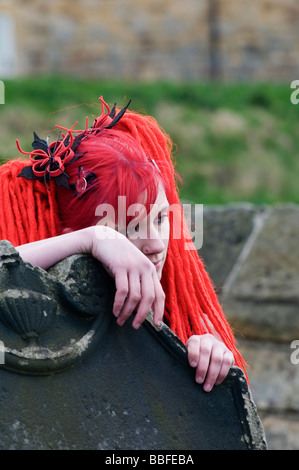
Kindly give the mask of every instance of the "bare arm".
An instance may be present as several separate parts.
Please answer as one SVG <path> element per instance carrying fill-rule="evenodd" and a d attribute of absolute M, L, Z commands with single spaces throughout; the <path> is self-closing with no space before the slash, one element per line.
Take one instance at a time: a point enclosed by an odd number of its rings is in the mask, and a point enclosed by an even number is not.
<path fill-rule="evenodd" d="M 73 254 L 80 253 L 90 253 L 103 264 L 106 269 L 115 279 L 116 289 L 113 311 L 119 325 L 123 324 L 135 309 L 137 312 L 133 324 L 137 329 L 146 317 L 151 307 L 154 311 L 154 319 L 156 326 L 162 321 L 164 310 L 164 295 L 153 264 L 124 236 L 107 227 L 97 226 L 16 247 L 23 260 L 46 269 L 63 259 Z M 196 368 L 196 381 L 204 384 L 204 390 L 209 391 L 216 385 L 223 381 L 233 363 L 233 356 L 223 343 L 211 335 L 207 334 L 201 336 L 193 335 L 186 343 L 190 365 Z"/>
<path fill-rule="evenodd" d="M 89 228 L 78 231 L 69 233 L 51 238 L 30 243 L 16 247 L 16 248 L 23 260 L 47 270 L 47 269 L 63 259 L 73 254 L 82 253 L 91 253 L 92 237 L 92 228 Z"/>
<path fill-rule="evenodd" d="M 61 260 L 73 254 L 82 253 L 90 253 L 101 262 L 110 275 L 115 279 L 116 289 L 113 311 L 119 325 L 123 324 L 136 309 L 136 313 L 133 323 L 133 327 L 138 328 L 145 319 L 150 309 L 154 310 L 154 321 L 157 326 L 163 319 L 165 297 L 154 266 L 141 251 L 140 251 L 123 235 L 110 228 L 102 226 L 95 226 L 43 240 L 16 247 L 23 260 L 46 270 Z"/>

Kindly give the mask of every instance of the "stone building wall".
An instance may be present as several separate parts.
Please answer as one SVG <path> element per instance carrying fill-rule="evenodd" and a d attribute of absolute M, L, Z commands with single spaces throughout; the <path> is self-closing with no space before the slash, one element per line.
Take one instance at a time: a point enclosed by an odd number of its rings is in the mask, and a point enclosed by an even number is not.
<path fill-rule="evenodd" d="M 173 80 L 186 80 L 216 78 L 231 80 L 245 79 L 262 80 L 293 80 L 299 77 L 299 53 L 297 48 L 299 32 L 299 6 L 297 0 L 242 0 L 186 0 L 182 2 L 178 0 L 127 0 L 123 2 L 116 0 L 53 0 L 49 2 L 42 0 L 0 0 L 0 78 L 20 75 L 61 73 L 71 75 L 113 79 L 146 80 L 168 79 Z"/>
<path fill-rule="evenodd" d="M 235 331 L 241 352 L 249 365 L 248 372 L 251 389 L 264 427 L 269 449 L 282 450 L 299 450 L 299 444 L 299 300 L 299 250 L 298 246 L 299 218 L 299 209 L 298 205 L 254 206 L 249 204 L 207 207 L 204 212 L 203 246 L 199 251 L 215 284 L 226 315 Z"/>

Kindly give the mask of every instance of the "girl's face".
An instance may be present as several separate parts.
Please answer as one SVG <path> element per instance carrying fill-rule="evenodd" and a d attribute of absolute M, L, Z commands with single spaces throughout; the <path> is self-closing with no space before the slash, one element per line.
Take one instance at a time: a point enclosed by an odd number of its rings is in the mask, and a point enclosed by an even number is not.
<path fill-rule="evenodd" d="M 141 203 L 135 204 L 129 208 L 132 219 L 127 226 L 119 221 L 118 227 L 114 223 L 114 217 L 106 216 L 98 221 L 98 224 L 108 226 L 115 229 L 126 236 L 130 242 L 136 246 L 155 266 L 158 278 L 161 279 L 163 267 L 166 259 L 169 239 L 170 226 L 168 217 L 169 205 L 163 186 L 161 185 L 155 202 L 151 207 L 151 211 L 147 214 L 145 206 Z"/>
<path fill-rule="evenodd" d="M 163 267 L 166 259 L 169 239 L 170 228 L 168 215 L 169 209 L 169 204 L 164 190 L 161 186 L 156 200 L 151 209 L 150 213 L 147 216 L 141 215 L 132 221 L 130 223 L 126 229 L 126 236 L 155 266 L 159 280 L 161 279 Z"/>

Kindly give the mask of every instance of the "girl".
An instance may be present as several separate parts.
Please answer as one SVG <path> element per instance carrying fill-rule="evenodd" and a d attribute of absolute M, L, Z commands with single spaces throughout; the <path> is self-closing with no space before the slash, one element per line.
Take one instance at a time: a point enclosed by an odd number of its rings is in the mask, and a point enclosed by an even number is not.
<path fill-rule="evenodd" d="M 94 122 L 92 127 L 79 131 L 75 138 L 74 126 L 68 130 L 63 128 L 57 140 L 50 144 L 34 134 L 33 151 L 29 153 L 31 162 L 19 160 L 9 162 L 1 167 L 0 184 L 1 238 L 9 240 L 16 248 L 24 260 L 46 269 L 67 256 L 77 253 L 90 253 L 101 262 L 115 281 L 116 290 L 113 312 L 120 326 L 136 311 L 133 327 L 138 329 L 152 307 L 156 326 L 163 320 L 186 345 L 190 365 L 195 368 L 195 378 L 207 392 L 223 381 L 233 363 L 244 368 L 244 362 L 237 350 L 232 332 L 224 316 L 208 275 L 195 249 L 185 249 L 190 240 L 182 213 L 176 185 L 174 168 L 171 157 L 172 142 L 153 118 L 123 109 L 116 114 L 115 106 L 111 111 L 101 96 L 102 114 Z"/>

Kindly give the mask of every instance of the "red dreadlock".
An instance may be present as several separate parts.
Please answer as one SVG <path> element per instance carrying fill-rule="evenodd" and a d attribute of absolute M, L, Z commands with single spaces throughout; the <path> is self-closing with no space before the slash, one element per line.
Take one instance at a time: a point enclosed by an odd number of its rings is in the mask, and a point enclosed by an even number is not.
<path fill-rule="evenodd" d="M 51 237 L 56 235 L 59 222 L 57 205 L 55 197 L 55 185 L 54 180 L 50 182 L 51 191 L 48 191 L 45 185 L 38 181 L 30 181 L 24 178 L 18 178 L 18 175 L 29 162 L 20 159 L 10 161 L 0 167 L 0 239 L 8 240 L 15 246 L 24 244 Z"/>

